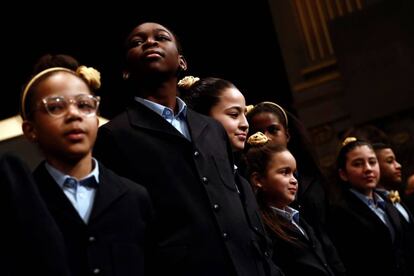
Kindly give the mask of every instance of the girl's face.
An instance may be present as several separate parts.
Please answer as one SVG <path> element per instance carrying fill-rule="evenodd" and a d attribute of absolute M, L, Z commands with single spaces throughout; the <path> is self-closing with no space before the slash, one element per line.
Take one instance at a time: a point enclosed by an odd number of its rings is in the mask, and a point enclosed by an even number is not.
<path fill-rule="evenodd" d="M 263 133 L 274 143 L 282 145 L 286 147 L 289 140 L 289 134 L 284 126 L 281 122 L 280 118 L 273 113 L 269 112 L 263 112 L 257 114 L 251 118 L 250 124 L 250 128 L 251 133 L 255 133 L 259 131 Z"/>
<path fill-rule="evenodd" d="M 246 109 L 245 102 L 245 98 L 239 90 L 235 88 L 227 88 L 221 93 L 220 100 L 215 106 L 213 106 L 210 112 L 211 117 L 212 117 L 219 121 L 224 127 L 226 131 L 234 151 L 239 151 L 244 149 L 246 139 L 248 130 L 248 125 L 247 120 L 245 116 Z"/>
<path fill-rule="evenodd" d="M 355 189 L 368 196 L 372 195 L 372 190 L 376 187 L 379 180 L 380 171 L 377 159 L 375 153 L 371 148 L 366 145 L 361 145 L 363 146 L 358 146 L 347 153 L 346 157 L 346 161 L 345 168 L 339 170 L 339 174 L 342 180 L 350 183 L 351 187 Z"/>
<path fill-rule="evenodd" d="M 394 186 L 393 189 L 398 189 L 402 182 L 401 173 L 401 164 L 397 162 L 394 152 L 391 148 L 380 149 L 375 151 L 380 169 L 380 178 L 382 183 Z"/>
<path fill-rule="evenodd" d="M 269 204 L 278 208 L 283 209 L 288 205 L 294 201 L 298 187 L 298 182 L 294 175 L 296 171 L 296 161 L 292 154 L 286 150 L 281 152 L 275 153 L 267 166 L 265 176 L 259 176 L 253 179 L 253 182 L 257 188 L 262 190 L 265 195 L 266 200 Z"/>
<path fill-rule="evenodd" d="M 98 126 L 98 120 L 96 114 L 91 116 L 86 116 L 79 111 L 78 106 L 83 107 L 82 103 L 75 104 L 75 97 L 81 95 L 90 95 L 90 91 L 85 82 L 78 77 L 67 72 L 57 72 L 50 76 L 40 82 L 32 93 L 34 93 L 33 99 L 35 106 L 32 120 L 23 122 L 23 130 L 26 137 L 30 140 L 37 143 L 43 152 L 46 158 L 50 162 L 57 160 L 78 160 L 87 156 L 91 156 L 92 148 L 96 138 Z M 73 100 L 69 103 L 67 111 L 61 117 L 54 117 L 49 114 L 42 100 L 49 96 L 63 96 L 65 100 Z M 51 108 L 57 108 L 52 105 Z"/>
<path fill-rule="evenodd" d="M 133 30 L 128 38 L 127 45 L 127 62 L 128 68 L 134 77 L 144 76 L 150 72 L 161 72 L 165 74 L 175 75 L 179 67 L 186 68 L 186 64 L 184 59 L 179 53 L 175 36 L 168 29 L 161 25 L 156 23 L 144 23 L 139 25 Z"/>

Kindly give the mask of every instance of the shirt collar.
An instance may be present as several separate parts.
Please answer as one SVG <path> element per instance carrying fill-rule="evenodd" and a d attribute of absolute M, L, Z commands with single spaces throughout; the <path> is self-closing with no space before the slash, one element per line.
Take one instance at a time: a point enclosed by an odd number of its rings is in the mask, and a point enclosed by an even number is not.
<path fill-rule="evenodd" d="M 59 186 L 59 187 L 63 188 L 64 183 L 67 178 L 72 178 L 72 176 L 65 174 L 48 163 L 46 161 L 45 165 L 46 169 Z M 89 177 L 94 176 L 96 183 L 99 183 L 99 164 L 95 158 L 92 158 L 93 166 L 92 172 L 88 174 L 88 175 L 81 179 L 79 179 L 79 181 L 85 179 Z"/>
<path fill-rule="evenodd" d="M 167 107 L 149 100 L 139 97 L 136 96 L 134 99 L 138 102 L 142 104 L 155 112 L 161 116 L 165 118 L 168 117 L 172 117 L 173 113 L 174 114 L 173 110 Z M 184 101 L 178 97 L 176 97 L 177 102 L 178 106 L 178 113 L 173 117 L 182 119 L 186 118 L 187 114 L 187 110 L 188 108 Z"/>
<path fill-rule="evenodd" d="M 377 205 L 384 206 L 385 202 L 384 199 L 375 192 L 373 192 L 373 198 L 375 199 L 372 199 L 368 197 L 356 190 L 352 188 L 349 190 L 354 194 L 367 205 L 369 206 L 373 205 Z"/>
<path fill-rule="evenodd" d="M 280 209 L 273 206 L 270 206 L 270 207 L 276 215 L 279 215 L 290 221 L 295 221 L 297 224 L 299 220 L 299 211 L 289 206 L 287 206 L 283 209 Z"/>

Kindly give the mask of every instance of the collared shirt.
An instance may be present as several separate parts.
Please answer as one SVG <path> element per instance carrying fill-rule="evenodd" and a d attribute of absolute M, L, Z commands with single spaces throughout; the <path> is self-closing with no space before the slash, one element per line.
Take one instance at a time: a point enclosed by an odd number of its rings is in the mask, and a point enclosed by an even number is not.
<path fill-rule="evenodd" d="M 393 239 L 394 239 L 395 235 L 395 231 L 390 220 L 389 219 L 388 215 L 385 211 L 385 203 L 386 203 L 382 197 L 377 194 L 378 193 L 373 192 L 373 196 L 374 200 L 364 195 L 356 190 L 352 188 L 349 190 L 354 194 L 365 204 L 375 213 L 388 228 Z"/>
<path fill-rule="evenodd" d="M 394 202 L 396 203 L 392 203 L 398 211 L 404 218 L 407 222 L 410 222 L 410 218 L 408 213 L 403 206 L 398 202 Z M 377 188 L 377 191 L 384 194 L 384 196 L 388 197 L 390 192 L 390 191 L 381 188 Z"/>
<path fill-rule="evenodd" d="M 273 206 L 270 206 L 270 207 L 275 214 L 280 216 L 285 219 L 291 223 L 308 239 L 308 237 L 305 231 L 300 227 L 299 222 L 299 211 L 295 209 L 290 207 L 291 206 L 286 206 L 283 210 Z"/>
<path fill-rule="evenodd" d="M 189 131 L 188 125 L 186 120 L 187 114 L 187 106 L 184 101 L 177 97 L 176 98 L 178 106 L 178 112 L 175 116 L 173 110 L 169 108 L 159 104 L 143 98 L 139 97 L 135 97 L 135 100 L 149 108 L 164 118 L 168 122 L 173 126 L 186 138 L 191 141 L 191 137 Z"/>
<path fill-rule="evenodd" d="M 47 170 L 58 185 L 63 191 L 66 196 L 70 201 L 78 213 L 85 223 L 87 223 L 89 219 L 91 213 L 96 192 L 96 189 L 91 187 L 86 187 L 82 185 L 78 185 L 71 187 L 64 185 L 66 180 L 70 178 L 76 179 L 75 178 L 60 171 L 55 168 L 48 163 L 46 163 L 45 166 Z M 81 181 L 90 177 L 94 177 L 96 182 L 99 183 L 99 166 L 97 160 L 93 158 L 93 168 L 92 172 L 85 177 L 76 181 Z"/>

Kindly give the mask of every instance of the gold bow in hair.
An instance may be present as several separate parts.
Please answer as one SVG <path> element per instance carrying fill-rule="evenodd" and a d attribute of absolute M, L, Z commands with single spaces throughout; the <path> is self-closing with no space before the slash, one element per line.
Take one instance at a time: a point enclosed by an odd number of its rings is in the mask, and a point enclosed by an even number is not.
<path fill-rule="evenodd" d="M 396 190 L 391 190 L 390 192 L 389 190 L 388 198 L 393 204 L 395 203 L 399 203 L 401 199 L 400 198 L 399 192 Z"/>
<path fill-rule="evenodd" d="M 266 135 L 261 132 L 258 132 L 252 135 L 248 138 L 247 143 L 252 146 L 260 146 L 265 144 L 270 140 Z"/>
<path fill-rule="evenodd" d="M 191 76 L 187 76 L 183 78 L 177 83 L 178 87 L 182 87 L 182 88 L 186 89 L 190 88 L 193 84 L 200 80 L 200 78 Z"/>
<path fill-rule="evenodd" d="M 346 137 L 344 141 L 342 143 L 342 147 L 343 147 L 352 142 L 358 141 L 357 140 L 357 138 L 355 137 Z"/>
<path fill-rule="evenodd" d="M 246 108 L 245 114 L 248 114 L 253 108 L 254 110 L 254 105 L 247 105 Z"/>

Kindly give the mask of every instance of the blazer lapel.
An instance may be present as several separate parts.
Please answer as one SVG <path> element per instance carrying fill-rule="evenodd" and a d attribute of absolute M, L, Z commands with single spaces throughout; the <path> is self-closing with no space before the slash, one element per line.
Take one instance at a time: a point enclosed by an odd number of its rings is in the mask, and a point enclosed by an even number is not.
<path fill-rule="evenodd" d="M 127 109 L 128 118 L 129 118 L 131 125 L 139 128 L 146 129 L 151 131 L 160 132 L 187 140 L 178 130 L 164 119 L 164 118 L 147 107 L 138 102 L 134 102 L 132 106 Z"/>
<path fill-rule="evenodd" d="M 120 185 L 119 181 L 122 180 L 118 177 L 114 177 L 114 173 L 105 168 L 101 163 L 99 163 L 100 171 L 100 179 L 95 197 L 93 208 L 91 213 L 90 222 L 95 219 L 103 213 L 109 206 L 126 192 L 126 187 Z"/>
<path fill-rule="evenodd" d="M 44 163 L 43 163 L 34 171 L 34 176 L 38 185 L 39 190 L 49 209 L 54 216 L 58 215 L 63 216 L 80 224 L 84 224 L 84 222 L 65 194 L 45 168 Z"/>
<path fill-rule="evenodd" d="M 203 117 L 203 116 L 189 109 L 187 111 L 187 120 L 190 132 L 193 140 L 196 141 L 200 136 L 208 125 L 206 120 Z"/>

